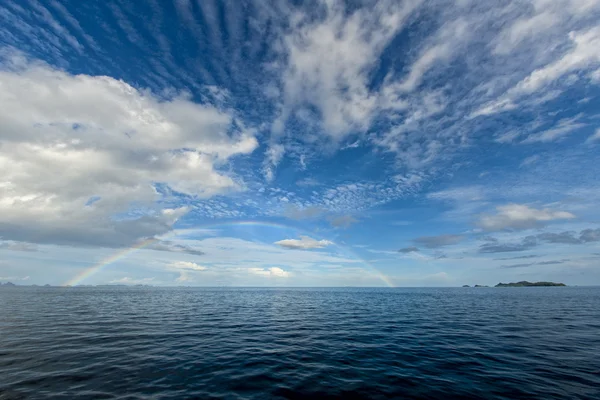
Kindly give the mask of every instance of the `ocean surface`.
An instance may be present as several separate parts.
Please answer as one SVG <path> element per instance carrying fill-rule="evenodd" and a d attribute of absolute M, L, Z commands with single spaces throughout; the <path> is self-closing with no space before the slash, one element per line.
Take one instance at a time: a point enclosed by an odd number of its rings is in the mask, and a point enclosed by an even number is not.
<path fill-rule="evenodd" d="M 40 398 L 201 399 L 399 398 L 416 399 L 484 398 L 489 399 L 600 399 L 600 288 L 573 287 L 559 288 L 295 289 L 160 288 L 82 287 L 70 288 L 0 287 L 0 399 Z"/>

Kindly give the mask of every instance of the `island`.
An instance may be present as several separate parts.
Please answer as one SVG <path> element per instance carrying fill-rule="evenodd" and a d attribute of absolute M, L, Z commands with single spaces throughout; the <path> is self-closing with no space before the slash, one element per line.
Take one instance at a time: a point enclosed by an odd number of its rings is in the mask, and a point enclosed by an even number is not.
<path fill-rule="evenodd" d="M 544 287 L 567 286 L 563 283 L 545 282 L 537 282 L 519 281 L 521 282 L 511 283 L 499 283 L 494 287 Z"/>

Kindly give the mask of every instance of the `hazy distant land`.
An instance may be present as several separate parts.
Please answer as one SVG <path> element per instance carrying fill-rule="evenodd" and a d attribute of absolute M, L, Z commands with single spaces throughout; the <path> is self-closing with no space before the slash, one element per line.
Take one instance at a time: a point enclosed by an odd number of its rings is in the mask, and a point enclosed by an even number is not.
<path fill-rule="evenodd" d="M 543 287 L 564 286 L 568 286 L 563 283 L 547 282 L 537 282 L 519 281 L 521 282 L 511 283 L 499 283 L 494 287 Z"/>

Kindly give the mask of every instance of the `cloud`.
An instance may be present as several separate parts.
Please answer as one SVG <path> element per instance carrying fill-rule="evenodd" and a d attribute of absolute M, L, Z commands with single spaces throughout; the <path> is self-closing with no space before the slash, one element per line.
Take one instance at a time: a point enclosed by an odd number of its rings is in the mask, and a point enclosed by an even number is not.
<path fill-rule="evenodd" d="M 324 209 L 318 206 L 309 206 L 304 208 L 300 208 L 295 205 L 290 205 L 285 208 L 284 215 L 288 218 L 298 220 L 318 218 L 325 213 Z"/>
<path fill-rule="evenodd" d="M 431 199 L 452 202 L 459 202 L 461 203 L 466 202 L 479 201 L 484 200 L 486 196 L 482 187 L 478 186 L 468 186 L 454 189 L 450 189 L 434 192 L 428 193 L 427 198 Z"/>
<path fill-rule="evenodd" d="M 274 170 L 282 159 L 285 153 L 285 147 L 280 144 L 273 144 L 266 149 L 265 158 L 263 168 L 263 172 L 266 180 L 270 182 L 274 179 Z"/>
<path fill-rule="evenodd" d="M 522 143 L 527 144 L 539 142 L 544 143 L 555 141 L 557 141 L 563 138 L 568 134 L 587 125 L 584 123 L 578 122 L 579 117 L 574 117 L 561 120 L 553 128 L 540 132 L 529 135 Z"/>
<path fill-rule="evenodd" d="M 203 271 L 207 269 L 207 267 L 199 265 L 193 262 L 183 261 L 178 261 L 169 264 L 168 267 L 174 269 L 184 270 L 197 271 Z"/>
<path fill-rule="evenodd" d="M 562 264 L 570 260 L 549 260 L 551 261 L 546 261 L 538 262 L 537 265 L 553 265 Z"/>
<path fill-rule="evenodd" d="M 266 277 L 271 278 L 287 278 L 291 276 L 291 273 L 282 269 L 282 268 L 277 267 L 265 268 L 267 269 L 259 268 L 249 268 L 248 271 L 252 274 Z"/>
<path fill-rule="evenodd" d="M 401 253 L 405 253 L 419 252 L 419 249 L 417 247 L 413 246 L 411 247 L 406 247 L 399 250 L 397 250 Z"/>
<path fill-rule="evenodd" d="M 234 128 L 239 125 L 232 115 L 211 106 L 193 103 L 184 95 L 163 99 L 149 91 L 139 90 L 122 81 L 105 76 L 73 75 L 41 63 L 31 62 L 18 55 L 6 56 L 0 72 L 0 123 L 2 127 L 0 161 L 2 197 L 0 201 L 0 236 L 7 239 L 37 243 L 77 244 L 108 246 L 128 246 L 140 239 L 168 231 L 181 213 L 167 209 L 157 210 L 156 200 L 161 199 L 155 184 L 160 183 L 175 191 L 199 198 L 241 190 L 243 185 L 239 179 L 221 169 L 232 157 L 251 153 L 258 145 L 250 130 Z M 147 215 L 137 218 L 115 216 L 129 212 L 133 204 L 151 208 Z"/>
<path fill-rule="evenodd" d="M 488 243 L 484 244 L 479 247 L 479 252 L 484 253 L 493 253 L 514 252 L 525 251 L 530 249 L 538 245 L 538 242 L 535 236 L 527 236 L 519 243 Z"/>
<path fill-rule="evenodd" d="M 313 178 L 305 178 L 298 180 L 295 184 L 302 187 L 306 187 L 319 186 L 320 184 L 321 183 L 317 180 Z"/>
<path fill-rule="evenodd" d="M 196 272 L 203 271 L 207 270 L 207 267 L 199 265 L 193 262 L 185 261 L 176 261 L 178 262 L 173 262 L 167 265 L 167 269 L 173 270 L 178 272 L 179 276 L 174 280 L 177 282 L 184 282 L 193 281 L 193 278 L 190 272 Z"/>
<path fill-rule="evenodd" d="M 533 263 L 526 263 L 507 265 L 503 265 L 499 267 L 501 268 L 509 269 L 516 268 L 522 268 L 539 265 L 557 265 L 562 264 L 570 260 L 566 259 L 562 259 L 564 260 L 554 260 L 544 261 Z"/>
<path fill-rule="evenodd" d="M 526 158 L 521 162 L 520 167 L 521 168 L 525 167 L 530 166 L 536 163 L 540 160 L 540 156 L 536 154 L 537 155 L 533 155 Z"/>
<path fill-rule="evenodd" d="M 206 254 L 202 251 L 189 246 L 176 243 L 171 241 L 163 240 L 146 247 L 148 249 L 160 251 L 165 251 L 179 253 L 183 253 L 200 256 Z"/>
<path fill-rule="evenodd" d="M 596 129 L 595 133 L 588 137 L 587 141 L 585 142 L 590 143 L 596 142 L 600 140 L 600 128 L 598 129 Z"/>
<path fill-rule="evenodd" d="M 414 242 L 427 248 L 435 248 L 457 244 L 465 238 L 461 235 L 446 234 L 448 235 L 420 237 L 412 240 Z"/>
<path fill-rule="evenodd" d="M 0 250 L 22 251 L 27 252 L 31 252 L 38 251 L 38 250 L 37 246 L 29 243 L 19 242 L 0 242 Z"/>
<path fill-rule="evenodd" d="M 503 265 L 500 268 L 510 269 L 515 268 L 521 268 L 528 267 L 534 265 L 533 263 L 521 263 L 521 264 Z"/>
<path fill-rule="evenodd" d="M 342 215 L 338 216 L 333 216 L 327 219 L 332 227 L 340 228 L 347 228 L 358 221 L 357 219 L 349 215 Z"/>
<path fill-rule="evenodd" d="M 501 260 L 505 261 L 507 260 L 526 259 L 540 257 L 537 255 L 524 255 L 526 256 L 522 256 L 503 258 L 496 258 L 493 260 Z"/>
<path fill-rule="evenodd" d="M 514 109 L 519 99 L 525 96 L 535 93 L 539 94 L 540 90 L 551 84 L 568 73 L 579 70 L 585 70 L 600 63 L 600 56 L 596 50 L 600 45 L 600 27 L 595 27 L 590 29 L 570 32 L 568 35 L 571 42 L 571 49 L 565 53 L 559 58 L 542 67 L 535 70 L 513 87 L 508 90 L 501 98 L 484 106 L 474 113 L 473 116 L 483 115 L 487 115 L 512 109 Z"/>
<path fill-rule="evenodd" d="M 508 205 L 496 207 L 497 213 L 494 215 L 482 215 L 476 223 L 480 227 L 487 231 L 494 231 L 506 229 L 527 229 L 542 225 L 555 220 L 570 219 L 576 218 L 573 214 L 565 211 L 555 211 L 548 209 L 538 209 L 532 208 L 526 205 L 516 204 L 508 204 Z"/>
<path fill-rule="evenodd" d="M 293 14 L 289 21 L 291 25 L 281 42 L 285 60 L 282 71 L 282 97 L 281 114 L 277 123 L 283 124 L 292 116 L 294 111 L 307 103 L 319 110 L 318 117 L 324 134 L 335 141 L 339 141 L 354 130 L 363 130 L 368 127 L 377 104 L 369 89 L 369 71 L 378 64 L 378 59 L 388 43 L 402 28 L 408 16 L 413 12 L 419 1 L 408 1 L 400 3 L 385 0 L 374 7 L 363 7 L 350 10 L 343 1 L 330 1 Z"/>
<path fill-rule="evenodd" d="M 535 247 L 543 243 L 577 245 L 593 242 L 600 242 L 600 228 L 598 229 L 587 229 L 580 231 L 578 238 L 576 232 L 567 231 L 559 233 L 546 232 L 535 235 L 530 235 L 523 238 L 520 242 L 506 243 L 493 242 L 487 243 L 479 247 L 480 253 L 495 253 L 519 251 L 525 251 Z M 522 256 L 524 257 L 507 258 L 497 259 L 500 260 L 506 260 L 520 258 L 532 258 L 537 256 Z"/>
<path fill-rule="evenodd" d="M 580 240 L 574 236 L 576 234 L 573 232 L 563 232 L 561 233 L 544 233 L 537 235 L 537 238 L 544 241 L 548 243 L 573 244 L 577 244 L 580 243 Z"/>
<path fill-rule="evenodd" d="M 302 250 L 317 249 L 323 248 L 333 244 L 333 242 L 326 240 L 316 240 L 307 236 L 300 236 L 300 239 L 287 239 L 275 242 L 275 244 L 288 249 L 298 249 Z"/>
<path fill-rule="evenodd" d="M 596 242 L 600 241 L 600 228 L 596 229 L 586 229 L 581 231 L 580 234 L 580 241 L 585 243 L 590 242 Z"/>

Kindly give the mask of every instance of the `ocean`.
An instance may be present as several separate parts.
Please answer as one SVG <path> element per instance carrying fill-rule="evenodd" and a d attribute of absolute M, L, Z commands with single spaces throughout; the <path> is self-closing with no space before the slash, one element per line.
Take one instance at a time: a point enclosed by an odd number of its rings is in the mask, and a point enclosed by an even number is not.
<path fill-rule="evenodd" d="M 274 399 L 357 398 L 380 399 L 600 399 L 600 288 L 584 287 L 498 288 L 194 288 L 92 287 L 54 288 L 34 287 L 0 287 L 0 399 L 186 399 Z"/>

